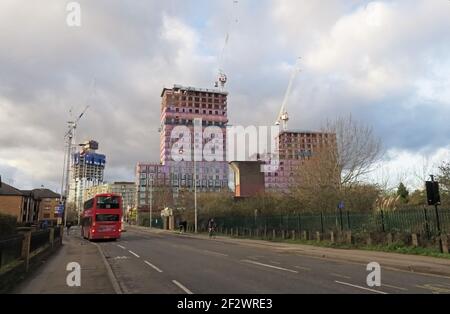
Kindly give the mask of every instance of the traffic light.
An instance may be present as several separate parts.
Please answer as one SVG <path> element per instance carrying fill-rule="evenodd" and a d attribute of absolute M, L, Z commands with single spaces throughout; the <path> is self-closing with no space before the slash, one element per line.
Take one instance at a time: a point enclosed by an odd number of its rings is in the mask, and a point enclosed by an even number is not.
<path fill-rule="evenodd" d="M 427 195 L 428 205 L 432 206 L 433 205 L 440 205 L 441 200 L 440 199 L 439 187 L 439 183 L 434 181 L 427 181 L 426 183 L 426 187 Z"/>

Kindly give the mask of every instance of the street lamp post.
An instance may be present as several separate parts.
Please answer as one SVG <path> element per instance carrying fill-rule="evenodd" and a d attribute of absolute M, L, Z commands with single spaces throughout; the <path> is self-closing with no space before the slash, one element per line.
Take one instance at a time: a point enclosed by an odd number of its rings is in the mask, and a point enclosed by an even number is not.
<path fill-rule="evenodd" d="M 150 176 L 151 180 L 150 191 L 150 202 L 149 217 L 150 221 L 149 222 L 149 228 L 152 229 L 152 213 L 153 197 L 153 176 Z"/>
<path fill-rule="evenodd" d="M 197 180 L 196 167 L 196 163 L 195 152 L 194 154 L 194 202 L 195 220 L 195 233 L 199 232 L 198 231 L 198 225 L 197 227 L 198 222 L 197 203 Z"/>
<path fill-rule="evenodd" d="M 193 178 L 194 184 L 194 228 L 194 232 L 197 233 L 198 233 L 198 220 L 197 201 L 197 183 L 196 185 L 197 179 L 196 162 L 195 149 L 194 152 L 194 162 L 193 160 L 194 170 Z M 180 148 L 179 153 L 182 155 L 184 152 L 184 150 Z"/>

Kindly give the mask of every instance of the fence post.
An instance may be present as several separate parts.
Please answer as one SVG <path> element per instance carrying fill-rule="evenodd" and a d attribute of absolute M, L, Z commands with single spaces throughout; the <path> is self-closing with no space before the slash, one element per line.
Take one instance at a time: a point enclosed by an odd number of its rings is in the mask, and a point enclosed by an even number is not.
<path fill-rule="evenodd" d="M 295 240 L 295 230 L 292 230 L 292 240 Z"/>
<path fill-rule="evenodd" d="M 343 219 L 342 210 L 343 209 L 339 208 L 340 222 L 341 231 L 343 231 Z"/>
<path fill-rule="evenodd" d="M 348 229 L 351 230 L 350 219 L 350 214 L 348 210 L 347 211 L 347 221 Z"/>
<path fill-rule="evenodd" d="M 317 242 L 320 242 L 321 240 L 321 234 L 318 230 L 316 233 L 316 238 Z"/>
<path fill-rule="evenodd" d="M 431 236 L 429 224 L 428 216 L 426 207 L 423 208 L 424 212 L 425 224 L 425 229 L 427 240 L 430 240 L 431 238 Z"/>
<path fill-rule="evenodd" d="M 440 247 L 441 253 L 444 253 L 444 245 L 442 239 L 443 239 L 440 225 L 440 221 L 438 205 L 436 203 L 435 206 L 435 211 L 436 219 L 436 223 L 438 234 Z M 448 252 L 448 245 L 446 248 Z"/>
<path fill-rule="evenodd" d="M 352 242 L 352 234 L 351 230 L 348 230 L 346 233 L 346 243 L 348 244 L 352 244 L 353 240 Z"/>
<path fill-rule="evenodd" d="M 323 235 L 324 231 L 324 225 L 323 216 L 323 212 L 320 213 L 321 225 L 321 232 Z"/>
<path fill-rule="evenodd" d="M 442 247 L 441 249 L 442 253 L 448 254 L 449 252 L 449 248 L 447 235 L 446 233 L 442 233 L 441 235 L 441 239 Z"/>
<path fill-rule="evenodd" d="M 64 227 L 62 224 L 60 227 L 60 232 L 59 245 L 62 245 L 62 243 L 64 232 Z"/>
<path fill-rule="evenodd" d="M 333 243 L 335 242 L 334 236 L 334 232 L 332 230 L 330 233 L 330 242 Z"/>
<path fill-rule="evenodd" d="M 384 234 L 385 230 L 385 225 L 384 218 L 384 214 L 383 210 L 380 210 L 381 217 L 382 231 Z"/>
<path fill-rule="evenodd" d="M 50 228 L 49 236 L 49 240 L 51 248 L 53 249 L 54 245 L 54 234 L 55 230 L 54 228 Z"/>
<path fill-rule="evenodd" d="M 23 234 L 24 236 L 22 243 L 21 258 L 24 259 L 25 267 L 25 271 L 28 272 L 29 266 L 30 249 L 31 239 L 31 231 L 28 231 Z"/>
<path fill-rule="evenodd" d="M 367 235 L 367 237 L 366 242 L 368 246 L 372 245 L 372 240 L 370 231 Z"/>
<path fill-rule="evenodd" d="M 418 245 L 418 237 L 416 233 L 412 233 L 411 236 L 412 242 L 412 246 L 414 247 L 418 247 L 419 243 Z"/>
<path fill-rule="evenodd" d="M 298 231 L 300 234 L 301 230 L 301 216 L 299 212 L 298 217 Z"/>
<path fill-rule="evenodd" d="M 388 245 L 392 245 L 393 239 L 392 235 L 393 234 L 389 233 L 387 235 L 387 241 Z"/>
<path fill-rule="evenodd" d="M 273 235 L 272 239 L 275 240 L 276 238 L 276 232 L 274 228 L 273 231 Z"/>

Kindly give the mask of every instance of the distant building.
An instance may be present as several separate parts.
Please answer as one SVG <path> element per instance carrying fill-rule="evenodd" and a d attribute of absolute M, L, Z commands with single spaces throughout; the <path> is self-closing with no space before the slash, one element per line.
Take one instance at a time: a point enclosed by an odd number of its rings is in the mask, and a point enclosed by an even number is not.
<path fill-rule="evenodd" d="M 88 188 L 84 191 L 84 199 L 88 200 L 92 198 L 97 194 L 110 193 L 118 194 L 122 196 L 123 202 L 123 207 L 124 211 L 131 209 L 135 207 L 136 193 L 136 184 L 133 182 L 116 182 L 112 183 L 107 183 L 95 186 Z"/>
<path fill-rule="evenodd" d="M 138 163 L 136 167 L 137 201 L 138 211 L 144 212 L 149 210 L 150 198 L 155 189 L 170 189 L 174 201 L 178 198 L 180 191 L 185 190 L 193 191 L 195 181 L 198 192 L 215 192 L 228 188 L 229 168 L 226 157 L 226 128 L 228 123 L 227 110 L 227 99 L 228 93 L 217 89 L 205 89 L 175 85 L 171 88 L 164 88 L 161 95 L 160 159 L 160 163 Z M 174 131 L 176 126 L 187 127 L 190 133 L 187 139 Z M 194 178 L 194 149 L 202 153 L 202 158 L 197 157 L 196 166 L 196 178 Z M 209 156 L 220 156 L 219 160 L 207 161 L 203 158 L 203 153 Z M 201 132 L 194 132 L 195 119 L 201 119 L 201 125 L 196 126 Z M 183 161 L 174 161 L 173 154 L 178 154 L 183 157 Z M 212 151 L 204 150 L 205 144 L 210 147 Z M 208 126 L 211 132 L 203 133 Z"/>
<path fill-rule="evenodd" d="M 267 191 L 280 192 L 288 192 L 291 187 L 297 184 L 297 175 L 299 168 L 303 165 L 304 161 L 309 159 L 314 156 L 318 149 L 324 145 L 330 146 L 335 146 L 336 135 L 332 134 L 320 132 L 300 131 L 290 130 L 292 131 L 282 131 L 279 135 L 277 140 L 279 161 L 278 168 L 276 171 L 265 173 L 265 185 Z"/>
<path fill-rule="evenodd" d="M 85 190 L 91 187 L 103 184 L 104 180 L 104 171 L 106 164 L 106 156 L 102 154 L 98 154 L 96 151 L 98 148 L 98 143 L 94 141 L 88 141 L 82 145 L 81 150 L 72 155 L 71 172 L 71 177 L 69 185 L 69 191 L 68 202 L 74 204 L 78 212 L 81 211 L 83 204 L 85 200 L 84 195 Z"/>

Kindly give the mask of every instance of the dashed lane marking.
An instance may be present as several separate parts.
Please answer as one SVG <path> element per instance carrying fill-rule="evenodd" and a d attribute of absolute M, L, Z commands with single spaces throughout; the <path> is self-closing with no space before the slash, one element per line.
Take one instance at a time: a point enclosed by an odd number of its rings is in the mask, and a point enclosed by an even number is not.
<path fill-rule="evenodd" d="M 129 252 L 135 256 L 135 257 L 140 258 L 140 256 L 132 251 L 130 249 Z"/>
<path fill-rule="evenodd" d="M 124 249 L 125 251 L 126 248 L 125 247 L 121 245 L 117 245 L 118 247 Z"/>
<path fill-rule="evenodd" d="M 255 261 L 247 260 L 240 260 L 243 262 L 250 263 L 256 265 L 265 267 L 275 269 L 289 272 L 294 273 L 298 273 L 298 271 L 284 268 L 272 265 L 261 263 Z"/>
<path fill-rule="evenodd" d="M 172 280 L 172 282 L 185 292 L 188 294 L 192 294 L 194 293 L 187 288 L 177 281 L 176 280 Z"/>
<path fill-rule="evenodd" d="M 144 261 L 145 263 L 160 273 L 164 272 L 163 271 L 151 263 L 147 261 Z"/>

